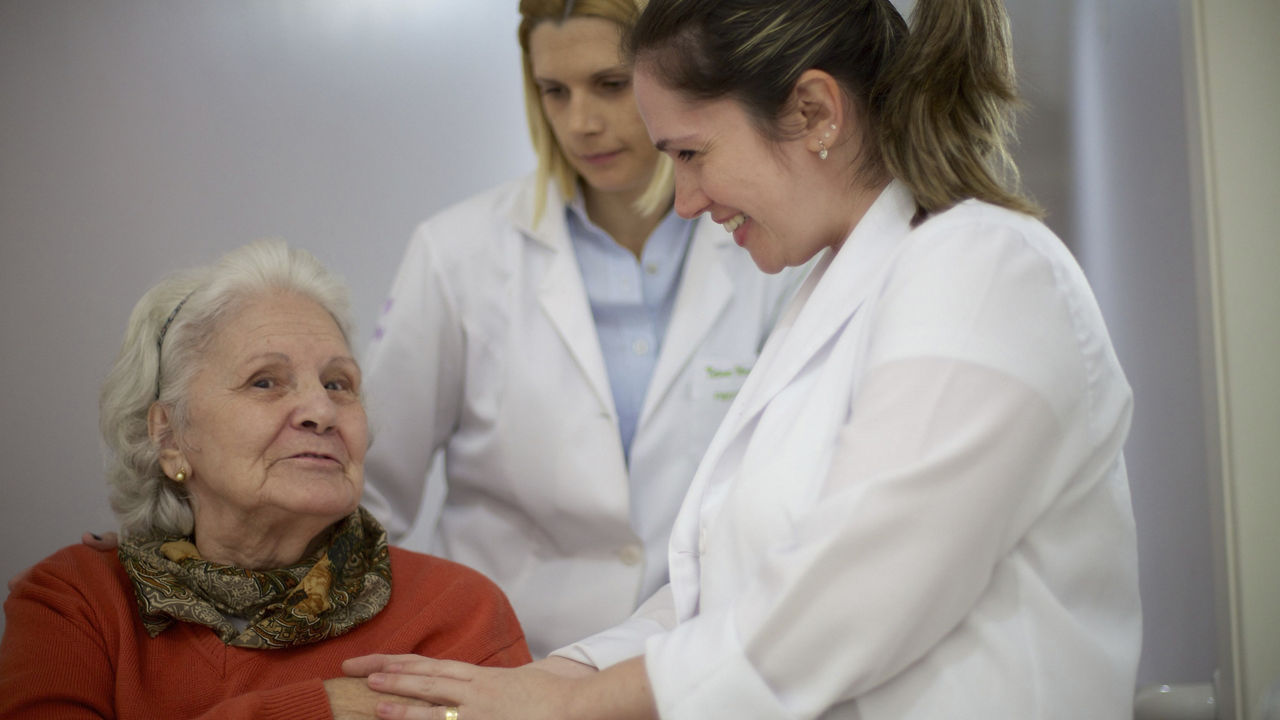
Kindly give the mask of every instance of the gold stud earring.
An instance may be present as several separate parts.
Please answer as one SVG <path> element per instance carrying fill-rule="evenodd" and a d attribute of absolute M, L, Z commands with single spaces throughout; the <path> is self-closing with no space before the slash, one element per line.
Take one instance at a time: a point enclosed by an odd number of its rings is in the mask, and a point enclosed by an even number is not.
<path fill-rule="evenodd" d="M 180 470 L 174 474 L 173 480 L 178 483 L 183 483 L 187 478 L 186 471 Z"/>

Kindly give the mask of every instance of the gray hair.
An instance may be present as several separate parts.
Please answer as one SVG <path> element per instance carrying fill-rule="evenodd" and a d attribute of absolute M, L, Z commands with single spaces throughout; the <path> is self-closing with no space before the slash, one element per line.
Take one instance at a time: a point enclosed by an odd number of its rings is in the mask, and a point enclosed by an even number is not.
<path fill-rule="evenodd" d="M 193 530 L 194 516 L 185 490 L 165 476 L 159 462 L 160 445 L 148 435 L 148 412 L 156 401 L 170 408 L 170 428 L 181 431 L 187 421 L 186 402 L 189 386 L 220 323 L 246 303 L 272 292 L 290 292 L 315 301 L 332 315 L 349 347 L 353 327 L 346 285 L 311 254 L 277 240 L 263 240 L 233 250 L 211 265 L 177 273 L 161 281 L 144 294 L 132 311 L 121 350 L 101 389 L 99 427 L 110 453 L 107 470 L 111 504 L 125 537 L 155 534 L 189 535 Z"/>

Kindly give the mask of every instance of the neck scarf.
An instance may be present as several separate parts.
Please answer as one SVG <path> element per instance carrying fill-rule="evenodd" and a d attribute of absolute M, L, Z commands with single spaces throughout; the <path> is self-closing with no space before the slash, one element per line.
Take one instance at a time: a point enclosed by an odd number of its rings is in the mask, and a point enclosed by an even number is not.
<path fill-rule="evenodd" d="M 344 634 L 377 614 L 390 599 L 391 575 L 386 532 L 362 506 L 351 515 L 330 527 L 298 563 L 275 570 L 252 570 L 203 561 L 190 538 L 151 536 L 121 541 L 118 556 L 133 583 L 143 624 L 153 638 L 176 621 L 196 623 L 212 628 L 227 646 L 266 649 L 291 648 Z M 249 626 L 238 631 L 228 617 L 247 620 Z"/>

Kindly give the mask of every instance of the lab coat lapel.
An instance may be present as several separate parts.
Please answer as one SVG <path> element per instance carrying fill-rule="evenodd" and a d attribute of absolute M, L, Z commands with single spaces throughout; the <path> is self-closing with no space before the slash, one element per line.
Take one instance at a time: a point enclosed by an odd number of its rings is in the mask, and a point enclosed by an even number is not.
<path fill-rule="evenodd" d="M 704 218 L 697 220 L 686 258 L 675 303 L 658 360 L 648 387 L 639 423 L 643 425 L 686 367 L 733 297 L 733 283 L 723 263 L 723 252 L 731 237 L 718 225 Z"/>
<path fill-rule="evenodd" d="M 782 320 L 786 332 L 774 332 L 751 376 L 740 392 L 741 412 L 732 412 L 734 427 L 730 437 L 762 410 L 767 403 L 802 371 L 849 321 L 876 285 L 874 281 L 901 245 L 901 240 L 910 230 L 910 219 L 914 212 L 914 202 L 908 190 L 895 180 L 882 193 L 850 235 L 820 277 L 810 277 L 806 282 L 815 285 L 799 290 L 797 302 L 808 292 L 802 306 L 791 306 Z"/>
<path fill-rule="evenodd" d="M 716 529 L 704 526 L 703 499 L 709 488 L 736 480 L 738 464 L 754 438 L 742 437 L 771 400 L 812 363 L 854 315 L 877 285 L 876 278 L 884 271 L 908 230 L 914 204 L 908 191 L 892 182 L 835 255 L 821 258 L 780 317 L 761 354 L 707 450 L 692 481 L 671 536 L 669 568 L 677 618 L 690 619 L 698 610 L 703 579 L 701 539 Z M 805 422 L 804 416 L 796 416 L 794 422 Z M 721 524 L 711 518 L 712 526 Z"/>
<path fill-rule="evenodd" d="M 517 200 L 512 210 L 512 221 L 537 249 L 550 254 L 545 272 L 538 282 L 536 293 L 541 308 L 563 341 L 603 407 L 612 415 L 616 414 L 606 368 L 581 274 L 569 237 L 564 211 L 564 203 L 553 183 L 549 183 L 544 212 L 535 227 L 533 223 L 533 190 L 529 189 Z"/>

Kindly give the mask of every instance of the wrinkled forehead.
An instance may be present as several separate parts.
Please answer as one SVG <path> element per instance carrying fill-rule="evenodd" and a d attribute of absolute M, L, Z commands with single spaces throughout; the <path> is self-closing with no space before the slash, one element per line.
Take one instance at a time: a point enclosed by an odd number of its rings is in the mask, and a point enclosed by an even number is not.
<path fill-rule="evenodd" d="M 312 298 L 295 293 L 279 291 L 259 294 L 244 299 L 229 309 L 228 313 L 217 323 L 210 337 L 210 349 L 226 360 L 289 348 L 292 354 L 304 353 L 322 355 L 351 356 L 348 341 L 337 322 L 324 306 Z"/>

